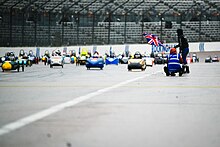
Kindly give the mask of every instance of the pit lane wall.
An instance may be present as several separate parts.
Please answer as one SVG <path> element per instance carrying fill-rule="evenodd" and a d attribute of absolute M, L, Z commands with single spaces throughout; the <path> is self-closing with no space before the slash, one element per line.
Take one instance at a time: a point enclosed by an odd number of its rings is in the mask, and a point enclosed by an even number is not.
<path fill-rule="evenodd" d="M 173 44 L 168 44 L 164 45 L 168 48 L 160 47 L 158 47 L 152 46 L 148 44 L 134 44 L 114 45 L 102 45 L 82 46 L 72 46 L 52 47 L 0 47 L 0 56 L 4 56 L 6 52 L 11 51 L 15 52 L 15 55 L 18 55 L 20 49 L 24 49 L 24 51 L 28 53 L 30 49 L 31 50 L 35 53 L 39 52 L 38 53 L 39 56 L 42 56 L 47 49 L 50 53 L 52 53 L 53 50 L 59 49 L 61 52 L 66 51 L 74 50 L 75 50 L 77 54 L 83 49 L 86 49 L 92 53 L 96 50 L 97 51 L 102 55 L 111 51 L 115 52 L 116 55 L 121 54 L 126 50 L 128 50 L 132 53 L 136 53 L 134 52 L 139 51 L 142 53 L 149 53 L 149 55 L 152 51 L 156 53 L 159 52 L 169 52 L 169 48 L 171 48 L 177 44 L 178 43 L 171 43 Z M 189 46 L 190 52 L 201 52 L 216 51 L 220 51 L 220 42 L 201 42 L 197 43 L 189 43 Z"/>

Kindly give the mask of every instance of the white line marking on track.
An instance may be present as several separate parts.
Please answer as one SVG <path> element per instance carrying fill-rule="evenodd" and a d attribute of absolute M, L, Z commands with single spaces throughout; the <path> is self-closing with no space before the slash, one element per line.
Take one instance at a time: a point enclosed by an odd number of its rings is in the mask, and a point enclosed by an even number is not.
<path fill-rule="evenodd" d="M 37 121 L 55 113 L 61 111 L 66 108 L 71 107 L 77 104 L 87 100 L 95 96 L 99 95 L 103 93 L 111 90 L 122 86 L 127 84 L 150 76 L 158 73 L 162 71 L 158 71 L 151 74 L 148 74 L 144 76 L 139 77 L 129 80 L 125 81 L 109 87 L 101 89 L 83 96 L 81 96 L 69 101 L 56 105 L 44 110 L 29 116 L 25 117 L 21 119 L 10 123 L 5 125 L 0 128 L 0 136 L 11 132 L 15 130 L 23 127 L 27 125 Z"/>

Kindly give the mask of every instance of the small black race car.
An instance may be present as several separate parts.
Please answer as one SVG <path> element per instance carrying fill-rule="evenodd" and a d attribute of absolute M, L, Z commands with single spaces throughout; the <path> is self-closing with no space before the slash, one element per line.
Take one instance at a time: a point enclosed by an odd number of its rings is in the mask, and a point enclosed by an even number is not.
<path fill-rule="evenodd" d="M 205 63 L 212 63 L 212 57 L 211 56 L 207 56 L 209 57 L 205 58 Z"/>

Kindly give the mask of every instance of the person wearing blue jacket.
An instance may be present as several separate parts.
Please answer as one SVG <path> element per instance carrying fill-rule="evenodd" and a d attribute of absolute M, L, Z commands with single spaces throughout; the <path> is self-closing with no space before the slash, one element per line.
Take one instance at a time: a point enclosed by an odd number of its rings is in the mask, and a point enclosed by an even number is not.
<path fill-rule="evenodd" d="M 176 48 L 172 48 L 170 49 L 170 53 L 171 54 L 167 55 L 167 66 L 164 67 L 164 71 L 168 77 L 171 73 L 171 76 L 175 76 L 175 73 L 178 72 L 180 73 L 180 77 L 181 76 L 183 72 L 182 65 L 181 65 L 183 62 L 183 60 L 180 54 L 177 53 Z"/>

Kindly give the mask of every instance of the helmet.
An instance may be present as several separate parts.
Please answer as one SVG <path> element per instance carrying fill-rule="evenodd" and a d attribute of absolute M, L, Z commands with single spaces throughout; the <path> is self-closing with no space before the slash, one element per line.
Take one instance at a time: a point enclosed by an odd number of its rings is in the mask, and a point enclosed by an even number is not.
<path fill-rule="evenodd" d="M 138 59 L 142 57 L 140 52 L 139 51 L 135 52 L 134 57 L 134 58 Z"/>
<path fill-rule="evenodd" d="M 183 30 L 181 29 L 177 29 L 177 35 L 179 36 L 183 35 Z"/>
<path fill-rule="evenodd" d="M 55 51 L 56 55 L 61 56 L 61 51 L 59 50 L 57 50 Z"/>
<path fill-rule="evenodd" d="M 45 52 L 45 55 L 49 55 L 49 51 L 47 49 Z"/>
<path fill-rule="evenodd" d="M 31 49 L 29 52 L 30 55 L 33 55 L 33 51 Z"/>
<path fill-rule="evenodd" d="M 8 57 L 10 56 L 10 52 L 8 52 L 4 55 Z"/>
<path fill-rule="evenodd" d="M 14 52 L 10 52 L 10 56 L 15 56 Z"/>
<path fill-rule="evenodd" d="M 25 53 L 23 49 L 21 49 L 19 55 L 20 56 L 24 56 Z"/>
<path fill-rule="evenodd" d="M 176 48 L 171 48 L 170 50 L 170 54 L 177 54 Z"/>

